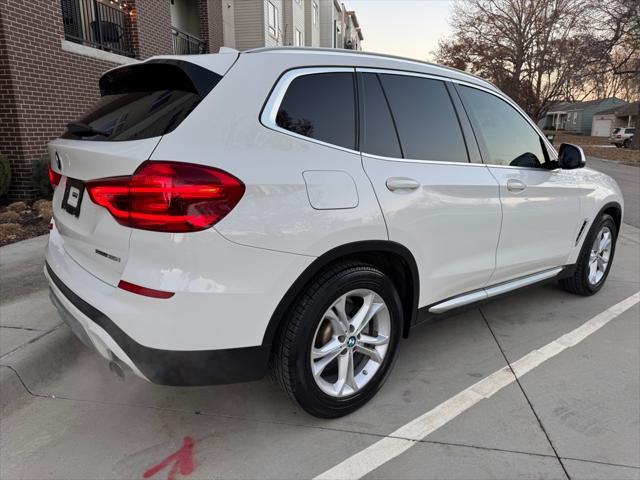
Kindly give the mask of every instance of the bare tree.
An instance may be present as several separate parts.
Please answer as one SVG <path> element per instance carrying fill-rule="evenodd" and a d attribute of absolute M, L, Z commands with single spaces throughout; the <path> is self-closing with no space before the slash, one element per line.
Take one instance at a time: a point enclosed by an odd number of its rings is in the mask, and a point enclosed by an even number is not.
<path fill-rule="evenodd" d="M 637 33 L 639 29 L 638 0 L 460 0 L 454 7 L 452 36 L 440 42 L 436 54 L 437 61 L 461 69 L 473 72 L 491 80 L 521 105 L 530 116 L 537 120 L 552 102 L 568 100 L 581 100 L 598 96 L 611 96 L 623 93 L 631 100 L 638 92 L 640 83 L 630 73 L 623 78 L 622 69 L 637 68 L 640 49 Z"/>

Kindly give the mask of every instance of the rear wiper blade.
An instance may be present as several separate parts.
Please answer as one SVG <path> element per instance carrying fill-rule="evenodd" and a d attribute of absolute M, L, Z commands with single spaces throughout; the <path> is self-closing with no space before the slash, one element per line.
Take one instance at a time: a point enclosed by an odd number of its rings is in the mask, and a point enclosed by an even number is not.
<path fill-rule="evenodd" d="M 108 136 L 108 133 L 94 128 L 86 123 L 80 122 L 72 122 L 67 124 L 67 129 L 72 133 L 78 136 L 86 136 L 95 135 Z"/>

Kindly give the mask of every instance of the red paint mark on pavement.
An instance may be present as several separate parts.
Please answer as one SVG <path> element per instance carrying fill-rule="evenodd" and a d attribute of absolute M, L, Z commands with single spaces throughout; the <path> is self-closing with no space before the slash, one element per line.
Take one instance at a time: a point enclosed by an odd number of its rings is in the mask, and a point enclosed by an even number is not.
<path fill-rule="evenodd" d="M 179 450 L 166 458 L 161 462 L 145 471 L 143 475 L 144 478 L 149 478 L 155 475 L 164 469 L 169 465 L 173 463 L 173 465 L 169 471 L 167 478 L 167 480 L 175 480 L 175 476 L 178 471 L 183 477 L 190 474 L 194 471 L 193 454 L 194 441 L 191 437 L 186 436 L 183 441 L 183 445 Z"/>

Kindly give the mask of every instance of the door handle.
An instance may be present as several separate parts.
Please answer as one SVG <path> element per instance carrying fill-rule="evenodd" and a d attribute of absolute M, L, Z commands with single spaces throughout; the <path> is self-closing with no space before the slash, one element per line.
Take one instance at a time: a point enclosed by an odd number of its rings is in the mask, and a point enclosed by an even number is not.
<path fill-rule="evenodd" d="M 386 180 L 386 187 L 392 192 L 400 190 L 415 190 L 420 187 L 420 183 L 414 179 L 401 177 L 391 177 Z"/>
<path fill-rule="evenodd" d="M 524 191 L 526 188 L 526 184 L 523 182 L 519 180 L 513 179 L 509 179 L 507 182 L 507 189 L 511 192 L 518 193 Z"/>

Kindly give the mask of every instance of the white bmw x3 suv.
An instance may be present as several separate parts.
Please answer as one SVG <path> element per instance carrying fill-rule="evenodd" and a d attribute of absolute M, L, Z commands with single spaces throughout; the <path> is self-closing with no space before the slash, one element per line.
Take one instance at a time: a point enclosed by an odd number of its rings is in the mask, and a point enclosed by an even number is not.
<path fill-rule="evenodd" d="M 372 398 L 390 372 L 400 341 L 420 321 L 553 277 L 569 292 L 590 296 L 602 287 L 611 267 L 623 211 L 622 193 L 612 178 L 584 167 L 584 155 L 578 147 L 563 144 L 558 153 L 517 105 L 486 80 L 455 70 L 405 59 L 332 50 L 281 48 L 205 55 L 159 57 L 106 72 L 100 81 L 101 100 L 49 147 L 54 195 L 54 217 L 45 266 L 54 303 L 77 336 L 107 359 L 152 382 L 169 385 L 205 385 L 261 379 L 269 370 L 282 388 L 310 414 L 333 418 L 353 411 Z"/>

